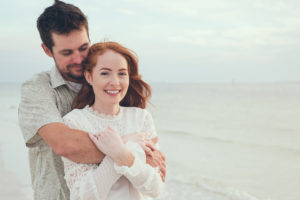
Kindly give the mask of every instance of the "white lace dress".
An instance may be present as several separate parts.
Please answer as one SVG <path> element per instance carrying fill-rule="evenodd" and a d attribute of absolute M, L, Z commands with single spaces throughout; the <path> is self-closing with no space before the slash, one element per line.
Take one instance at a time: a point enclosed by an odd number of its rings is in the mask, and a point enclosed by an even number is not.
<path fill-rule="evenodd" d="M 146 199 L 149 197 L 156 197 L 162 192 L 163 184 L 157 168 L 154 168 L 147 164 L 145 154 L 141 147 L 137 143 L 129 142 L 125 144 L 135 156 L 134 164 L 130 167 L 123 166 L 119 166 L 106 155 L 100 165 L 94 164 L 86 164 L 76 163 L 66 158 L 62 157 L 64 163 L 65 177 L 68 186 L 70 190 L 70 196 L 71 200 L 132 200 Z M 155 128 L 150 113 L 146 110 L 134 107 L 121 107 L 119 114 L 114 116 L 101 114 L 87 106 L 83 109 L 76 109 L 67 114 L 64 118 L 65 124 L 71 128 L 85 131 L 91 133 L 99 133 L 104 131 L 109 125 L 121 135 L 139 132 L 143 132 L 147 134 L 152 138 L 156 136 Z"/>

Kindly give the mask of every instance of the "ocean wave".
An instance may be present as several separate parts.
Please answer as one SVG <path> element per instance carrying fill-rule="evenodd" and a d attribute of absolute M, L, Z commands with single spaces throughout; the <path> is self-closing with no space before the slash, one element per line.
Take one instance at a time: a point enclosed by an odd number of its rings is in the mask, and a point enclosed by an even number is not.
<path fill-rule="evenodd" d="M 194 140 L 198 139 L 199 140 L 203 140 L 216 142 L 223 143 L 230 143 L 238 145 L 254 147 L 267 148 L 265 149 L 273 150 L 277 151 L 290 153 L 296 155 L 300 155 L 300 149 L 293 148 L 289 147 L 276 145 L 268 144 L 251 143 L 249 142 L 238 140 L 228 139 L 223 137 L 219 137 L 205 136 L 198 135 L 192 132 L 179 130 L 162 130 L 162 133 L 177 135 L 181 137 L 190 137 Z"/>
<path fill-rule="evenodd" d="M 190 136 L 195 135 L 191 132 L 179 130 L 162 130 L 162 133 L 173 134 L 185 136 L 190 135 Z"/>
<path fill-rule="evenodd" d="M 185 199 L 194 200 L 251 200 L 270 200 L 268 199 L 263 199 L 240 190 L 228 187 L 214 181 L 204 178 L 196 180 L 192 180 L 192 178 L 188 178 L 186 177 L 173 177 L 167 180 L 166 185 L 165 192 L 163 196 L 158 199 L 161 200 L 169 200 L 173 199 L 180 200 L 187 200 Z"/>

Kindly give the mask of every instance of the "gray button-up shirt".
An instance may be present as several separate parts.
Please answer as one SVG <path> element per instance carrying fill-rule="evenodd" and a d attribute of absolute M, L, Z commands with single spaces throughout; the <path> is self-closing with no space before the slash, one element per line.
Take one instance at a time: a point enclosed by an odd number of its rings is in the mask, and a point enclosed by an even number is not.
<path fill-rule="evenodd" d="M 39 135 L 37 132 L 42 126 L 56 122 L 63 122 L 62 117 L 70 111 L 71 111 L 71 104 L 77 93 L 63 78 L 55 66 L 51 71 L 43 72 L 35 75 L 30 79 L 22 84 L 21 93 L 21 102 L 19 108 L 19 122 L 26 144 L 29 149 L 29 154 L 32 184 L 34 191 L 34 200 L 69 200 L 69 192 L 64 177 L 64 169 L 61 157 L 56 154 Z"/>

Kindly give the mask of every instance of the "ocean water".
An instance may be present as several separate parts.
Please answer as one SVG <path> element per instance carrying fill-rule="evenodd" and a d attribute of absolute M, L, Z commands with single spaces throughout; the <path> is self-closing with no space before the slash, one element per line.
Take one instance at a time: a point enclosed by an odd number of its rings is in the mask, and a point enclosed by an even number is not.
<path fill-rule="evenodd" d="M 272 83 L 256 84 L 236 83 L 224 84 L 218 83 L 179 84 L 155 83 L 151 85 L 153 89 L 152 105 L 148 108 L 153 115 L 159 137 L 160 146 L 167 158 L 167 177 L 165 193 L 160 199 L 169 200 L 174 199 L 183 200 L 187 199 L 192 200 L 300 200 L 300 129 L 299 125 L 300 113 L 300 83 Z M 9 188 L 0 190 L 0 198 L 21 194 L 23 199 L 31 199 L 30 179 L 26 148 L 17 121 L 17 109 L 20 97 L 19 90 L 20 84 L 9 84 L 1 83 L 0 88 L 1 99 L 0 116 L 1 137 L 0 141 L 1 155 L 0 171 L 4 171 L 10 178 Z M 21 188 L 18 192 L 15 188 Z"/>
<path fill-rule="evenodd" d="M 154 107 L 152 109 L 158 132 L 161 138 L 161 146 L 167 156 L 169 171 L 169 194 L 173 195 L 172 199 L 270 199 L 274 200 L 287 199 L 293 200 L 300 199 L 299 189 L 300 185 L 300 129 L 299 125 L 300 113 L 300 83 L 287 83 L 285 84 L 153 84 L 153 100 Z"/>

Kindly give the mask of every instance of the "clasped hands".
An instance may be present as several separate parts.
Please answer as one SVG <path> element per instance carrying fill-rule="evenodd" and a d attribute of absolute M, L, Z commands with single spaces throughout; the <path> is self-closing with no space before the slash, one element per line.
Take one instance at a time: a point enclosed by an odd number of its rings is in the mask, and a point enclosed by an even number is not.
<path fill-rule="evenodd" d="M 97 134 L 93 134 L 89 133 L 90 138 L 101 152 L 110 157 L 115 161 L 124 158 L 123 154 L 124 155 L 129 152 L 125 145 L 128 141 L 131 141 L 139 144 L 145 152 L 146 156 L 146 163 L 154 167 L 158 167 L 159 169 L 161 178 L 165 183 L 166 167 L 165 160 L 165 156 L 155 146 L 158 141 L 158 137 L 152 138 L 153 139 L 148 138 L 147 134 L 143 133 L 134 133 L 121 136 L 113 129 L 109 126 L 104 132 Z"/>

